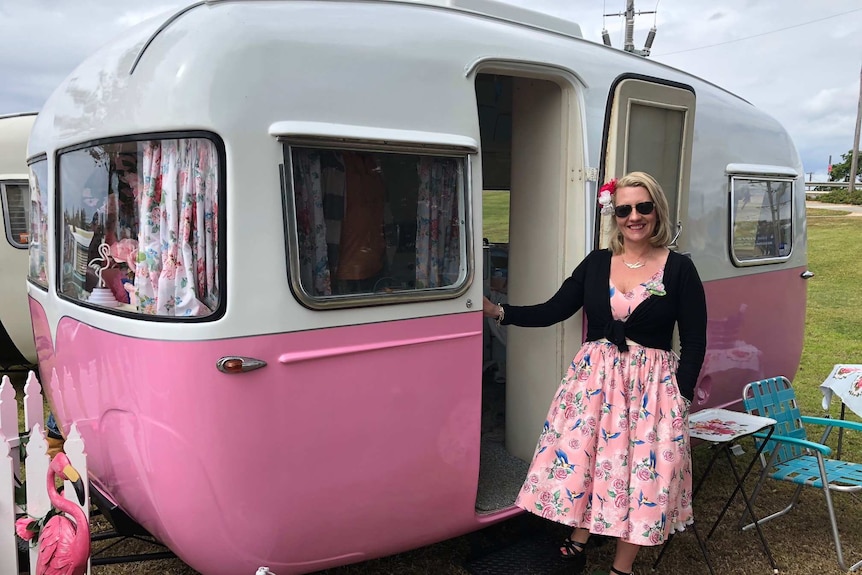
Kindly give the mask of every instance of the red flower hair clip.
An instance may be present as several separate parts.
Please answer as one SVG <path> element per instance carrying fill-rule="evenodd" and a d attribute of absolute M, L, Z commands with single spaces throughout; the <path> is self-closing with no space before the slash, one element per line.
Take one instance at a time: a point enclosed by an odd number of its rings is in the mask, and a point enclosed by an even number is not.
<path fill-rule="evenodd" d="M 601 186 L 598 195 L 598 204 L 602 207 L 601 212 L 602 215 L 609 215 L 613 213 L 612 196 L 615 192 L 617 184 L 617 179 L 611 179 L 610 181 Z"/>

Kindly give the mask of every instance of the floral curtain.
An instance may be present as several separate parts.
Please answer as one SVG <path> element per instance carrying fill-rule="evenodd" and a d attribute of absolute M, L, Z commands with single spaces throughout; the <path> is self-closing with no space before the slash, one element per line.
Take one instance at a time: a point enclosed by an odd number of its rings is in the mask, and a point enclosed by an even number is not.
<path fill-rule="evenodd" d="M 431 288 L 452 285 L 458 280 L 460 264 L 460 234 L 458 198 L 461 194 L 462 179 L 457 161 L 453 159 L 423 157 L 419 159 L 418 170 L 420 185 L 418 193 L 416 251 L 416 284 L 418 288 Z"/>
<path fill-rule="evenodd" d="M 331 283 L 331 275 L 327 252 L 327 235 L 323 204 L 324 193 L 321 181 L 321 169 L 320 152 L 308 149 L 297 149 L 292 154 L 293 168 L 294 196 L 299 246 L 300 270 L 301 286 L 313 286 L 314 291 L 313 296 L 327 296 L 332 294 Z"/>
<path fill-rule="evenodd" d="M 135 271 L 135 293 L 140 311 L 147 314 L 178 316 L 204 316 L 217 307 L 219 299 L 218 271 L 218 155 L 212 143 L 206 139 L 157 140 L 143 143 L 142 163 L 138 173 L 140 224 L 138 236 L 138 253 Z"/>
<path fill-rule="evenodd" d="M 41 161 L 32 165 L 30 169 L 30 216 L 28 245 L 29 267 L 29 278 L 42 285 L 47 287 L 47 228 L 48 204 L 47 191 L 42 188 L 47 179 L 47 161 Z"/>

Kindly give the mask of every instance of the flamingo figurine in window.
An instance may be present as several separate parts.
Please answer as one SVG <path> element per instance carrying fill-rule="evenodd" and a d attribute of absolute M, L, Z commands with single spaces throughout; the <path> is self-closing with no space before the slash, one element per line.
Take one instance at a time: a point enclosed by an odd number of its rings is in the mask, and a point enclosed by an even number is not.
<path fill-rule="evenodd" d="M 50 518 L 39 534 L 36 575 L 82 575 L 86 572 L 88 559 L 90 552 L 90 533 L 88 520 L 82 508 L 65 498 L 58 492 L 55 482 L 57 475 L 65 480 L 71 481 L 79 500 L 83 506 L 85 500 L 83 482 L 78 473 L 71 465 L 65 453 L 59 452 L 51 461 L 47 475 L 47 488 L 51 504 L 62 513 Z"/>
<path fill-rule="evenodd" d="M 93 258 L 87 265 L 95 271 L 98 281 L 89 298 L 89 302 L 101 305 L 105 307 L 116 307 L 118 303 L 111 290 L 107 288 L 103 276 L 104 271 L 112 265 L 111 247 L 105 243 L 101 243 L 98 247 L 98 252 L 100 257 Z"/>

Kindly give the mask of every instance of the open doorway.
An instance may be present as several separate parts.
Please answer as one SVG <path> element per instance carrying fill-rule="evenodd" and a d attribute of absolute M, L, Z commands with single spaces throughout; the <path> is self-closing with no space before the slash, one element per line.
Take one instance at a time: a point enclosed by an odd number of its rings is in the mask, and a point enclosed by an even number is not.
<path fill-rule="evenodd" d="M 485 294 L 493 301 L 523 305 L 542 302 L 555 292 L 563 277 L 563 262 L 567 261 L 567 161 L 570 142 L 568 92 L 563 83 L 542 77 L 527 77 L 488 72 L 477 75 L 475 86 L 480 127 L 483 189 L 483 235 L 485 239 Z M 537 330 L 497 326 L 487 319 L 484 328 L 484 353 L 481 462 L 476 508 L 478 513 L 489 513 L 512 506 L 523 483 L 550 400 L 562 372 L 563 325 Z"/>

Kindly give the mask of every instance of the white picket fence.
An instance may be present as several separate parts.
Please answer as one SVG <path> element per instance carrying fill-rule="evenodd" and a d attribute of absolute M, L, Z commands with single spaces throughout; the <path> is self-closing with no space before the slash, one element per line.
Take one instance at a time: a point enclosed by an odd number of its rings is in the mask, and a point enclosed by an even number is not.
<path fill-rule="evenodd" d="M 21 446 L 18 424 L 18 398 L 10 379 L 4 375 L 0 384 L 0 575 L 22 573 L 19 568 L 16 536 L 14 526 L 16 515 L 24 511 L 15 504 L 15 487 L 22 475 Z M 24 460 L 26 495 L 26 513 L 33 518 L 43 517 L 51 507 L 46 487 L 46 478 L 50 462 L 47 453 L 42 388 L 35 374 L 31 370 L 24 388 L 23 403 L 26 429 L 30 430 Z M 87 460 L 82 439 L 74 423 L 65 440 L 63 448 L 72 465 L 80 474 L 85 489 L 85 504 L 81 507 L 89 520 L 89 485 L 87 471 Z M 30 575 L 36 575 L 38 548 L 32 545 L 29 550 L 30 558 Z M 68 480 L 63 491 L 67 499 L 78 505 L 76 492 Z M 276 575 L 266 567 L 260 567 L 255 575 Z M 91 575 L 91 567 L 88 561 L 87 575 Z M 58 377 L 55 371 L 51 378 Z"/>
<path fill-rule="evenodd" d="M 17 546 L 14 527 L 17 513 L 23 511 L 15 504 L 15 484 L 21 476 L 21 458 L 16 391 L 8 377 L 4 375 L 0 384 L 0 527 L 0 546 L 0 573 L 5 574 L 19 573 Z M 23 402 L 26 428 L 29 432 L 25 461 L 26 511 L 30 517 L 37 518 L 44 516 L 51 508 L 46 487 L 46 478 L 50 461 L 47 452 L 47 443 L 45 435 L 42 387 L 32 370 L 25 385 Z M 86 456 L 82 439 L 74 423 L 65 441 L 63 449 L 75 469 L 80 473 L 85 491 L 85 503 L 82 507 L 85 514 L 89 518 L 89 500 Z M 31 546 L 29 550 L 30 556 L 30 575 L 36 575 L 37 546 Z M 75 491 L 67 480 L 64 490 L 67 499 L 79 505 Z M 86 575 L 90 574 L 89 564 Z"/>

